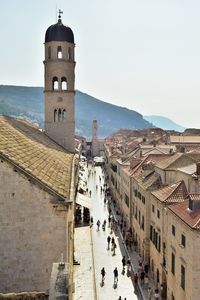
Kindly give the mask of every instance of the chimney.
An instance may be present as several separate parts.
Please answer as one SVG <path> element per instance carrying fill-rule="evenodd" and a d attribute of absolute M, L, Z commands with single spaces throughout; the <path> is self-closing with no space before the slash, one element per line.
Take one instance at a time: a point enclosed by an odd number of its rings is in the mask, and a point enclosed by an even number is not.
<path fill-rule="evenodd" d="M 181 146 L 180 151 L 181 153 L 185 153 L 185 147 Z"/>
<path fill-rule="evenodd" d="M 196 175 L 199 176 L 200 176 L 200 161 L 196 163 Z"/>

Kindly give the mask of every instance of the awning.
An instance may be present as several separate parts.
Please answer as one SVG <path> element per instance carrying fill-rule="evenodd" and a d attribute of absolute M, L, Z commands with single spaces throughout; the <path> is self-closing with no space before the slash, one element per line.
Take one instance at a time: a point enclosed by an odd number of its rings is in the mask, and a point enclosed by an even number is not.
<path fill-rule="evenodd" d="M 91 209 L 91 198 L 90 198 L 87 196 L 80 193 L 77 193 L 76 202 L 76 203 L 89 209 Z"/>

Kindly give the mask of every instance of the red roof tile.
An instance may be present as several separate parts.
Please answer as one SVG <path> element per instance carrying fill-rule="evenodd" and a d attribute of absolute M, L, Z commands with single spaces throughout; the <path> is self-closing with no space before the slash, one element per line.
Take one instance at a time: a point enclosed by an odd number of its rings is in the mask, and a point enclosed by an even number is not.
<path fill-rule="evenodd" d="M 176 202 L 183 202 L 186 198 L 188 195 L 186 187 L 184 181 L 180 181 L 170 186 L 163 187 L 151 193 L 156 197 L 156 198 L 163 202 L 171 203 Z"/>
<path fill-rule="evenodd" d="M 188 200 L 181 203 L 178 203 L 170 205 L 169 208 L 176 216 L 182 220 L 189 226 L 194 229 L 200 230 L 200 208 L 196 209 L 194 212 L 188 209 L 188 205 L 189 201 Z"/>

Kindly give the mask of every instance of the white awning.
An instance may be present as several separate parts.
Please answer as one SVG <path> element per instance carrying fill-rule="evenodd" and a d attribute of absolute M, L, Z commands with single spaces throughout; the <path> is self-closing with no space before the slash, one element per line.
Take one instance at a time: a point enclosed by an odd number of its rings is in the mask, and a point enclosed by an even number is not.
<path fill-rule="evenodd" d="M 91 209 L 91 198 L 90 198 L 87 196 L 80 193 L 77 193 L 76 202 L 76 203 L 89 209 Z"/>

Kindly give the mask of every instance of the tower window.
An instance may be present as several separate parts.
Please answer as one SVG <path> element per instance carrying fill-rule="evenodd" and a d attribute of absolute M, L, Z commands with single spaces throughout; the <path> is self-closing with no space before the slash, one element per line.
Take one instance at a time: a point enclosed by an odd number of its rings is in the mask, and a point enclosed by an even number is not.
<path fill-rule="evenodd" d="M 51 59 L 51 47 L 49 45 L 48 50 L 48 59 Z"/>
<path fill-rule="evenodd" d="M 62 59 L 62 47 L 60 46 L 58 46 L 57 51 L 57 57 L 58 59 Z"/>
<path fill-rule="evenodd" d="M 68 51 L 68 60 L 71 60 L 72 59 L 71 55 L 72 57 L 71 52 L 71 48 L 69 46 Z"/>
<path fill-rule="evenodd" d="M 62 111 L 62 121 L 65 121 L 66 119 L 66 110 L 64 108 Z"/>
<path fill-rule="evenodd" d="M 67 90 L 67 82 L 66 77 L 62 77 L 61 80 L 61 89 L 63 90 Z"/>
<path fill-rule="evenodd" d="M 57 77 L 53 77 L 52 86 L 53 91 L 56 90 L 58 90 L 58 78 Z"/>
<path fill-rule="evenodd" d="M 58 120 L 58 110 L 56 108 L 54 111 L 54 122 L 57 122 Z"/>
<path fill-rule="evenodd" d="M 62 113 L 61 109 L 58 109 L 58 121 L 59 123 L 62 119 Z"/>

